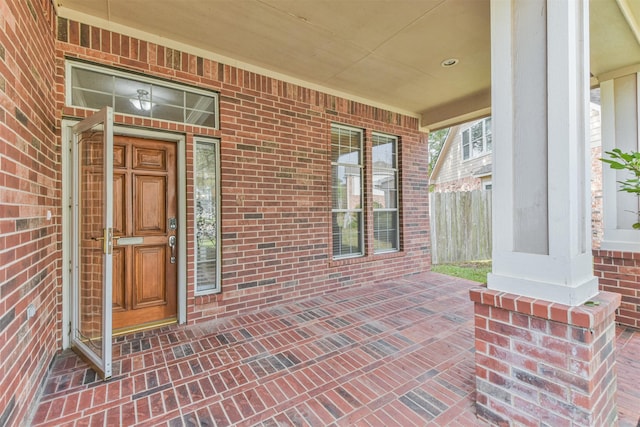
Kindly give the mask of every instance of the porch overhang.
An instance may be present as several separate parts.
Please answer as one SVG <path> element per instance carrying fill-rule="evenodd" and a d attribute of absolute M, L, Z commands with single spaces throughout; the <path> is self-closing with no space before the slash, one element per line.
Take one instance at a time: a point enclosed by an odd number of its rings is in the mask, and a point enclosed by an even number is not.
<path fill-rule="evenodd" d="M 278 0 L 244 0 L 133 2 L 126 0 L 54 0 L 59 16 L 102 27 L 216 60 L 220 62 L 281 79 L 420 118 L 422 130 L 434 130 L 489 115 L 491 106 L 490 35 L 489 0 L 380 0 L 367 2 L 322 0 L 304 1 Z M 590 2 L 591 60 L 592 84 L 597 85 L 600 78 L 630 67 L 640 67 L 640 5 L 630 0 L 601 0 Z M 459 61 L 454 67 L 446 68 L 440 64 L 451 57 Z"/>

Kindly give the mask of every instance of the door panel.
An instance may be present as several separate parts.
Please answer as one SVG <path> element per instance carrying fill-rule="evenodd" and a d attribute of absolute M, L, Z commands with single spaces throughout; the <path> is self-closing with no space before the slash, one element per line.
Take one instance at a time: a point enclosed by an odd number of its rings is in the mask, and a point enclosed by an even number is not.
<path fill-rule="evenodd" d="M 157 265 L 163 265 L 166 261 L 166 245 L 158 246 L 147 246 L 135 249 L 135 260 L 134 269 L 135 273 L 134 290 L 135 288 L 133 305 L 134 309 L 167 304 L 165 283 L 166 279 L 166 273 L 165 269 L 157 268 Z"/>
<path fill-rule="evenodd" d="M 121 148 L 117 157 L 122 160 L 114 172 L 114 187 L 122 188 L 114 191 L 114 196 L 120 200 L 113 205 L 117 207 L 115 215 L 117 226 L 117 234 L 120 238 L 114 240 L 115 247 L 123 256 L 114 257 L 114 277 L 122 277 L 122 284 L 114 285 L 113 329 L 130 329 L 146 323 L 175 319 L 177 312 L 177 264 L 171 262 L 171 254 L 168 244 L 169 236 L 177 234 L 175 230 L 169 230 L 168 218 L 177 217 L 176 174 L 176 147 L 174 143 L 134 137 L 114 136 L 114 145 Z"/>
<path fill-rule="evenodd" d="M 133 148 L 134 154 L 134 163 L 133 168 L 136 169 L 152 170 L 167 171 L 166 152 L 161 149 L 154 149 L 135 147 Z"/>
<path fill-rule="evenodd" d="M 118 144 L 114 144 L 114 168 L 122 168 L 126 167 L 126 147 L 123 145 Z"/>
<path fill-rule="evenodd" d="M 134 217 L 135 231 L 135 235 L 166 235 L 167 230 L 166 211 L 166 202 L 167 188 L 166 177 L 162 176 L 145 175 L 135 174 L 133 178 L 134 180 L 134 200 L 136 217 Z"/>

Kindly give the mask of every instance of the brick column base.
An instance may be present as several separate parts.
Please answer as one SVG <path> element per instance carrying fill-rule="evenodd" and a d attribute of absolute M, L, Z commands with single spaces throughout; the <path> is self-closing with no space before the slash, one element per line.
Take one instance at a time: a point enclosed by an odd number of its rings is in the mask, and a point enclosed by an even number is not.
<path fill-rule="evenodd" d="M 615 425 L 617 418 L 615 396 L 617 380 L 615 366 L 615 311 L 620 304 L 620 294 L 601 292 L 593 299 L 595 305 L 574 307 L 476 287 L 470 291 L 471 300 L 475 302 L 476 392 L 477 416 L 499 425 L 551 426 L 594 426 Z"/>

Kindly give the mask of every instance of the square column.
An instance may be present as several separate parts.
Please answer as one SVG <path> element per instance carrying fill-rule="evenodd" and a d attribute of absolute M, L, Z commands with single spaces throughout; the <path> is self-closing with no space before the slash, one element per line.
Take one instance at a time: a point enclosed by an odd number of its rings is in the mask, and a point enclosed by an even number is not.
<path fill-rule="evenodd" d="M 494 142 L 493 217 L 493 271 L 488 277 L 487 288 L 472 290 L 470 295 L 475 304 L 477 415 L 494 423 L 533 426 L 553 425 L 588 426 L 614 425 L 617 419 L 615 357 L 615 311 L 620 303 L 620 295 L 598 291 L 598 282 L 594 275 L 590 233 L 589 61 L 588 0 L 491 0 L 492 88 L 492 108 Z"/>
<path fill-rule="evenodd" d="M 604 152 L 618 148 L 625 152 L 640 151 L 640 109 L 638 105 L 640 98 L 640 73 L 625 74 L 601 81 L 600 88 L 601 95 L 602 139 L 603 158 L 608 156 Z M 638 197 L 633 194 L 618 191 L 619 187 L 618 181 L 622 181 L 634 177 L 628 170 L 613 170 L 607 165 L 603 165 L 602 171 L 603 185 L 603 213 L 604 233 L 601 245 L 602 249 L 618 251 L 640 252 L 640 231 L 633 229 L 633 224 L 639 221 L 637 213 L 640 209 Z"/>
<path fill-rule="evenodd" d="M 494 144 L 493 223 L 493 271 L 488 278 L 488 288 L 575 306 L 593 297 L 598 291 L 597 279 L 593 275 L 590 232 L 589 69 L 588 0 L 564 1 L 541 0 L 515 1 L 492 0 L 491 5 L 492 75 L 492 100 Z"/>
<path fill-rule="evenodd" d="M 601 289 L 622 294 L 622 300 L 616 321 L 635 328 L 640 328 L 640 283 L 637 278 L 640 273 L 640 230 L 633 229 L 633 224 L 639 221 L 637 213 L 640 209 L 638 195 L 619 191 L 620 186 L 618 182 L 632 178 L 633 174 L 626 170 L 614 170 L 605 164 L 602 168 L 603 238 L 599 249 L 593 251 L 595 259 L 595 270 L 599 280 Z M 601 78 L 600 88 L 601 96 L 602 138 L 603 157 L 607 157 L 604 151 L 611 151 L 617 148 L 625 152 L 640 151 L 640 66 L 633 72 L 626 69 L 611 72 Z"/>

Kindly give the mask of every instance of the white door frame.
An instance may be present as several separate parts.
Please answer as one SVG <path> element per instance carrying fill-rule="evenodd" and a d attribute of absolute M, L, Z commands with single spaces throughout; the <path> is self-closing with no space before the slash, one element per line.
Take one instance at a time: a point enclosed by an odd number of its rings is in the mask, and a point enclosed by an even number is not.
<path fill-rule="evenodd" d="M 186 137 L 182 134 L 158 131 L 153 129 L 124 127 L 114 124 L 114 135 L 119 135 L 153 139 L 177 143 L 177 172 L 178 248 L 177 283 L 177 319 L 179 324 L 186 323 L 187 301 L 187 263 L 186 190 Z M 77 237 L 73 235 L 72 212 L 73 178 L 73 162 L 71 152 L 73 135 L 71 128 L 81 120 L 65 119 L 62 122 L 62 240 L 62 259 L 63 263 L 62 282 L 62 349 L 70 348 L 70 329 L 72 264 L 72 249 Z"/>

